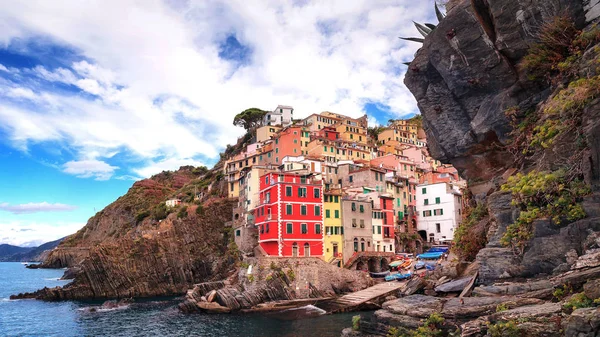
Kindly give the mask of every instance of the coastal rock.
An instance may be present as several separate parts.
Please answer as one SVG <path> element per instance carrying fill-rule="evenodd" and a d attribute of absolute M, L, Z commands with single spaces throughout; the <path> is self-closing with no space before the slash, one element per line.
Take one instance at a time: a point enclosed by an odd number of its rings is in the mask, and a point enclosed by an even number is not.
<path fill-rule="evenodd" d="M 565 336 L 570 337 L 597 337 L 600 333 L 600 308 L 584 308 L 575 310 L 571 315 L 568 320 L 565 331 Z"/>
<path fill-rule="evenodd" d="M 600 298 L 600 279 L 593 279 L 595 280 L 590 280 L 586 282 L 583 286 L 583 290 L 586 296 L 591 299 L 596 299 Z"/>
<path fill-rule="evenodd" d="M 303 303 L 301 299 L 318 299 L 336 295 L 342 288 L 346 291 L 358 291 L 372 285 L 372 281 L 367 277 L 365 273 L 339 268 L 316 258 L 292 258 L 288 259 L 274 258 L 262 258 L 249 260 L 253 263 L 252 274 L 247 274 L 249 268 L 241 268 L 237 277 L 240 282 L 229 284 L 225 282 L 210 282 L 198 284 L 187 293 L 186 300 L 179 308 L 186 313 L 196 311 L 192 304 L 201 302 L 203 295 L 209 303 L 216 303 L 233 311 L 256 309 L 260 311 L 265 311 L 269 308 L 265 303 L 280 301 Z"/>
<path fill-rule="evenodd" d="M 472 279 L 472 277 L 465 277 L 467 278 L 462 278 L 457 280 L 453 280 L 442 284 L 435 287 L 435 291 L 438 292 L 460 292 L 469 284 Z"/>

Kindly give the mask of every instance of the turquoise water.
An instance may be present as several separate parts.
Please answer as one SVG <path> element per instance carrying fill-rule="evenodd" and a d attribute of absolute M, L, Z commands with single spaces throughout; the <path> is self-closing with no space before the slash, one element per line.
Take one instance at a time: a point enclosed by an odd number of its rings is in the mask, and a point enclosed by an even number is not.
<path fill-rule="evenodd" d="M 27 269 L 20 263 L 0 263 L 0 336 L 221 336 L 299 336 L 339 336 L 343 328 L 351 326 L 351 317 L 355 314 L 319 315 L 319 311 L 308 308 L 298 311 L 289 311 L 265 315 L 220 315 L 198 314 L 186 315 L 179 312 L 177 306 L 179 299 L 160 299 L 137 301 L 126 308 L 99 312 L 90 312 L 85 310 L 102 303 L 86 302 L 45 302 L 34 300 L 7 300 L 11 294 L 33 291 L 45 287 L 52 287 L 68 283 L 56 280 L 62 276 L 63 270 Z M 306 318 L 307 315 L 319 316 Z"/>

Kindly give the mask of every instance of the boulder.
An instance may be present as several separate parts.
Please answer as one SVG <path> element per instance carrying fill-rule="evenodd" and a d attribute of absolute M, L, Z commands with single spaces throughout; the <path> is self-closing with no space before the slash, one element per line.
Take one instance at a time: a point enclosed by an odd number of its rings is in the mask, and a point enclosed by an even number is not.
<path fill-rule="evenodd" d="M 567 337 L 597 337 L 600 333 L 600 308 L 584 308 L 573 311 L 566 324 L 565 335 Z"/>
<path fill-rule="evenodd" d="M 583 289 L 586 296 L 591 299 L 596 299 L 600 298 L 600 279 L 596 279 L 594 280 L 589 280 L 584 284 Z"/>
<path fill-rule="evenodd" d="M 447 282 L 436 287 L 435 286 L 435 291 L 438 292 L 462 292 L 465 287 L 471 282 L 472 278 L 473 277 L 465 277 L 467 278 L 462 278 L 457 280 L 453 280 L 449 282 Z"/>

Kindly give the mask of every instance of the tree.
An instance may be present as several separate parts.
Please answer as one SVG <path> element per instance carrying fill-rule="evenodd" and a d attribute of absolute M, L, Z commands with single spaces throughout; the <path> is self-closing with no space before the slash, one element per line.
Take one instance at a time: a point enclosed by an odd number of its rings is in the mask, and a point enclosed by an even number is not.
<path fill-rule="evenodd" d="M 236 115 L 233 121 L 233 125 L 242 127 L 247 130 L 254 128 L 260 125 L 262 119 L 267 112 L 263 110 L 256 108 L 249 108 Z"/>
<path fill-rule="evenodd" d="M 378 136 L 385 128 L 381 126 L 376 126 L 372 127 L 368 127 L 367 132 L 370 137 L 377 142 Z"/>

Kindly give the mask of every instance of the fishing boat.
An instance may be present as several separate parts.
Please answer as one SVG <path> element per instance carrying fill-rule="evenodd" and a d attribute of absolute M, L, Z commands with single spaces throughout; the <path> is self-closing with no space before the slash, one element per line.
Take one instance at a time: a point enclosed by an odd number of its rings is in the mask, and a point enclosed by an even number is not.
<path fill-rule="evenodd" d="M 391 271 L 386 271 L 382 272 L 370 272 L 370 276 L 373 278 L 383 278 L 391 273 L 389 272 Z"/>
<path fill-rule="evenodd" d="M 392 281 L 396 280 L 399 281 L 408 279 L 413 275 L 410 273 L 403 274 L 401 273 L 395 273 L 397 274 L 392 274 L 385 277 L 385 281 Z"/>

